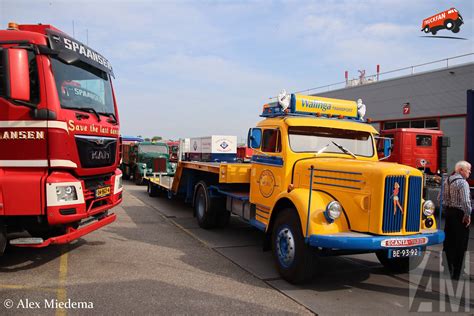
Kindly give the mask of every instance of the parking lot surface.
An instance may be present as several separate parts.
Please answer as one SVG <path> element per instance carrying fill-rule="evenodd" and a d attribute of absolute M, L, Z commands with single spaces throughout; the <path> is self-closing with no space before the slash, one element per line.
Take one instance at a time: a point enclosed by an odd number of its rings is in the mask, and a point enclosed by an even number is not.
<path fill-rule="evenodd" d="M 116 210 L 118 221 L 67 246 L 52 246 L 44 249 L 10 248 L 0 260 L 0 315 L 19 314 L 61 315 L 70 314 L 300 314 L 338 315 L 343 314 L 379 314 L 393 315 L 407 314 L 420 306 L 410 301 L 410 286 L 417 282 L 412 274 L 389 275 L 373 254 L 320 258 L 317 279 L 304 286 L 292 285 L 281 279 L 273 267 L 271 252 L 262 252 L 262 234 L 233 216 L 228 228 L 205 230 L 198 227 L 190 206 L 179 201 L 148 197 L 145 187 L 126 183 L 123 203 Z M 439 277 L 439 246 L 428 249 L 425 273 L 431 271 L 431 284 L 419 282 L 417 299 L 431 305 L 431 311 L 443 311 L 440 302 L 445 300 L 445 292 L 450 290 Z M 468 297 L 474 297 L 472 282 L 467 282 L 459 304 L 462 312 L 474 309 Z M 474 255 L 469 260 L 470 271 L 474 271 Z M 443 310 L 451 311 L 449 300 Z M 474 249 L 471 233 L 470 250 Z"/>

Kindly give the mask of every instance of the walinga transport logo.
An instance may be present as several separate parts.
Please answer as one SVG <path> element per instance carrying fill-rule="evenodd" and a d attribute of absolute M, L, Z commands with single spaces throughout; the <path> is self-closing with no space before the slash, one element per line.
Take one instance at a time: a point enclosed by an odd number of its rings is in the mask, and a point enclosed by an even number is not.
<path fill-rule="evenodd" d="M 451 31 L 454 33 L 458 33 L 461 26 L 464 22 L 462 17 L 458 10 L 454 8 L 451 8 L 447 10 L 436 14 L 423 20 L 422 25 L 421 31 L 426 33 L 430 33 L 430 32 L 434 35 L 436 35 L 438 31 L 446 29 Z"/>

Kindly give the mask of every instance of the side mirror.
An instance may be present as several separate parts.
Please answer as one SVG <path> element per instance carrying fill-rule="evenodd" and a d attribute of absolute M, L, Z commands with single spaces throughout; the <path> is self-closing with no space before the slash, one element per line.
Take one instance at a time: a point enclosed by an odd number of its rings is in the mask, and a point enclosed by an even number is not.
<path fill-rule="evenodd" d="M 30 86 L 29 63 L 28 52 L 24 49 L 17 49 L 12 48 L 8 49 L 4 49 L 1 56 L 3 65 L 1 76 L 5 82 L 2 84 L 4 91 L 0 91 L 0 94 L 14 100 L 26 101 L 30 101 Z"/>
<path fill-rule="evenodd" d="M 260 128 L 251 128 L 249 131 L 248 137 L 248 141 L 247 146 L 250 148 L 255 149 L 260 148 L 261 144 L 262 136 L 262 132 Z"/>
<path fill-rule="evenodd" d="M 377 143 L 377 149 L 379 156 L 383 156 L 378 160 L 383 160 L 388 159 L 391 155 L 393 147 L 392 143 L 392 139 L 387 137 L 376 137 Z"/>

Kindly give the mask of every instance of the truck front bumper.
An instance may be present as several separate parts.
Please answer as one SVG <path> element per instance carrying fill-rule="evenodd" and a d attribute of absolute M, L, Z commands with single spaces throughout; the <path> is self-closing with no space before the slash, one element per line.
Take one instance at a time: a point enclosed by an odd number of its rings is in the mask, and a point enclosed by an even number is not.
<path fill-rule="evenodd" d="M 425 231 L 419 234 L 411 235 L 389 236 L 371 235 L 362 233 L 352 232 L 341 233 L 326 235 L 312 235 L 307 238 L 308 245 L 315 247 L 337 250 L 374 251 L 395 248 L 423 247 L 443 243 L 445 236 L 444 231 L 440 230 L 433 231 Z"/>

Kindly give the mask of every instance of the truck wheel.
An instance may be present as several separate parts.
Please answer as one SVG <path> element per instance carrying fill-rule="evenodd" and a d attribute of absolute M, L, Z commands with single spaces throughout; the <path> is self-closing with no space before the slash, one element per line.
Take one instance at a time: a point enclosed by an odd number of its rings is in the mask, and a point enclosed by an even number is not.
<path fill-rule="evenodd" d="M 428 26 L 424 26 L 426 27 L 422 30 L 426 33 L 428 33 L 430 30 Z"/>
<path fill-rule="evenodd" d="M 459 26 L 455 26 L 451 31 L 454 33 L 458 33 L 460 31 L 460 27 Z"/>
<path fill-rule="evenodd" d="M 380 262 L 385 268 L 394 273 L 405 273 L 414 269 L 418 267 L 421 263 L 424 257 L 425 250 L 423 247 L 422 252 L 423 254 L 420 256 L 401 258 L 396 258 L 388 259 L 388 250 L 380 250 L 375 253 L 377 257 Z"/>
<path fill-rule="evenodd" d="M 0 256 L 2 256 L 6 248 L 7 244 L 8 240 L 7 242 L 6 230 L 0 220 Z"/>
<path fill-rule="evenodd" d="M 155 185 L 150 181 L 148 181 L 147 190 L 148 195 L 151 197 L 155 197 L 159 196 L 159 191 L 156 185 Z"/>
<path fill-rule="evenodd" d="M 447 28 L 445 29 L 452 30 L 455 26 L 455 24 L 453 20 L 446 20 L 444 24 L 444 26 Z"/>
<path fill-rule="evenodd" d="M 123 176 L 122 176 L 124 180 L 129 180 L 130 178 L 130 168 L 127 166 L 126 165 L 123 169 Z"/>
<path fill-rule="evenodd" d="M 194 203 L 195 213 L 198 223 L 201 228 L 208 229 L 215 227 L 217 223 L 217 218 L 214 205 L 215 201 L 210 197 L 208 189 L 206 183 L 202 181 L 197 183 L 195 190 L 195 199 Z"/>
<path fill-rule="evenodd" d="M 315 274 L 317 258 L 315 250 L 305 243 L 299 219 L 297 215 L 296 210 L 289 208 L 283 210 L 278 216 L 273 226 L 272 239 L 272 249 L 275 266 L 282 277 L 290 283 L 299 284 L 311 281 Z"/>
<path fill-rule="evenodd" d="M 142 178 L 139 172 L 136 172 L 134 176 L 134 181 L 136 185 L 142 185 L 143 183 L 143 176 Z"/>

